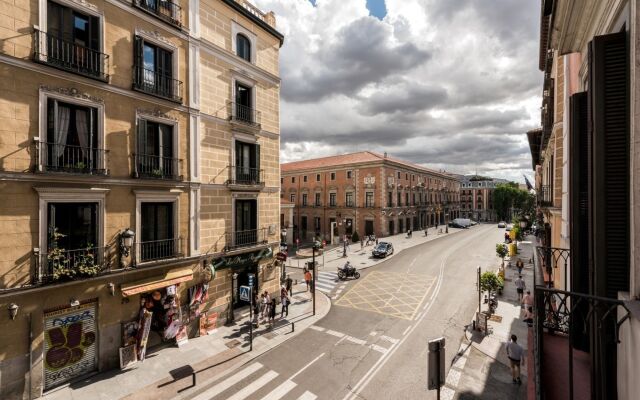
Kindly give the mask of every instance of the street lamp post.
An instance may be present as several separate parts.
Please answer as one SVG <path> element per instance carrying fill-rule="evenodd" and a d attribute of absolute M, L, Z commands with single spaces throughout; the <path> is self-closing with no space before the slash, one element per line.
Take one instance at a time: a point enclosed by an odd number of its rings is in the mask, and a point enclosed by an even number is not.
<path fill-rule="evenodd" d="M 315 241 L 312 248 L 312 256 L 313 278 L 313 282 L 312 293 L 313 303 L 312 301 L 313 307 L 313 314 L 315 317 L 316 309 L 316 285 L 317 281 L 316 278 L 317 274 L 317 270 L 315 258 L 316 249 L 317 247 Z"/>
<path fill-rule="evenodd" d="M 286 240 L 287 234 L 287 230 L 288 229 L 284 228 L 281 231 L 281 240 L 284 242 L 285 246 L 282 246 L 282 242 L 280 247 L 282 252 L 284 247 L 284 249 L 288 250 L 288 245 Z M 286 277 L 286 260 L 282 262 L 281 282 L 283 282 Z"/>

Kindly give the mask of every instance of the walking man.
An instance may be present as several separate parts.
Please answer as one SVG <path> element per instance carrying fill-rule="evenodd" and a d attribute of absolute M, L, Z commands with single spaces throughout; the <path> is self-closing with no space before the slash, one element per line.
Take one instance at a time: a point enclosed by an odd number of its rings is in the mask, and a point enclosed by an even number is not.
<path fill-rule="evenodd" d="M 524 295 L 522 302 L 525 311 L 523 320 L 529 324 L 533 322 L 533 297 L 530 292 L 531 291 L 527 290 L 526 295 Z"/>
<path fill-rule="evenodd" d="M 276 300 L 274 297 L 268 305 L 268 315 L 269 325 L 272 330 L 274 322 L 275 321 L 276 309 Z"/>
<path fill-rule="evenodd" d="M 516 266 L 518 270 L 518 274 L 520 275 L 522 274 L 522 270 L 524 266 L 524 264 L 520 257 L 519 259 L 518 257 L 517 263 L 516 261 Z"/>
<path fill-rule="evenodd" d="M 285 291 L 285 293 L 281 298 L 281 318 L 288 316 L 288 313 L 289 299 Z"/>
<path fill-rule="evenodd" d="M 291 279 L 289 274 L 287 274 L 287 278 L 286 278 L 285 283 L 286 291 L 290 294 L 288 295 L 292 296 L 292 279 Z"/>
<path fill-rule="evenodd" d="M 508 357 L 510 361 L 511 372 L 512 372 L 513 383 L 521 384 L 520 370 L 520 366 L 523 362 L 523 348 L 517 342 L 517 336 L 512 334 L 511 337 L 511 341 L 506 344 L 506 352 Z"/>
<path fill-rule="evenodd" d="M 305 270 L 304 279 L 305 277 L 306 287 L 307 291 L 310 291 L 311 285 L 311 281 L 312 277 L 310 272 L 308 269 L 306 272 Z"/>
<path fill-rule="evenodd" d="M 519 276 L 514 283 L 517 290 L 518 297 L 518 301 L 522 303 L 524 290 L 526 289 L 526 285 L 520 274 Z"/>

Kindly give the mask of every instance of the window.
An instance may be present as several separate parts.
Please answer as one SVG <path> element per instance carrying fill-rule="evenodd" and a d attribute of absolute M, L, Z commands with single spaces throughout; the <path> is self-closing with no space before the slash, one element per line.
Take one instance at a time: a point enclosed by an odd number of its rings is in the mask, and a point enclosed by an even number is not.
<path fill-rule="evenodd" d="M 410 179 L 408 177 L 408 175 L 409 174 L 405 173 L 405 180 L 406 180 Z"/>
<path fill-rule="evenodd" d="M 316 182 L 320 182 L 321 178 L 320 174 L 316 174 Z"/>
<path fill-rule="evenodd" d="M 174 237 L 173 214 L 173 209 L 174 203 L 169 202 L 142 203 L 140 209 L 140 218 L 141 233 L 139 245 L 137 249 L 140 262 L 148 261 L 174 257 L 177 253 L 176 239 Z"/>
<path fill-rule="evenodd" d="M 136 36 L 135 41 L 134 64 L 134 79 L 133 88 L 152 95 L 161 97 L 178 102 L 182 102 L 182 83 L 174 78 L 173 55 L 171 51 L 152 43 L 148 42 L 140 36 Z"/>
<path fill-rule="evenodd" d="M 374 207 L 374 193 L 372 192 L 366 192 L 365 195 L 365 207 Z"/>
<path fill-rule="evenodd" d="M 302 195 L 302 206 L 307 206 L 308 200 L 308 194 L 304 193 Z"/>
<path fill-rule="evenodd" d="M 236 80 L 235 85 L 235 104 L 232 110 L 232 119 L 244 123 L 252 125 L 258 124 L 257 115 L 253 107 L 253 88 Z"/>
<path fill-rule="evenodd" d="M 345 203 L 346 207 L 353 207 L 354 205 L 353 196 L 353 192 L 347 192 L 346 194 Z"/>
<path fill-rule="evenodd" d="M 397 194 L 397 199 L 396 206 L 401 206 L 401 194 L 399 191 Z"/>
<path fill-rule="evenodd" d="M 392 192 L 388 192 L 387 207 L 391 207 L 393 206 L 392 202 L 393 198 L 393 194 Z"/>
<path fill-rule="evenodd" d="M 98 122 L 98 109 L 64 102 L 53 98 L 47 98 L 47 122 L 46 141 L 40 143 L 41 147 L 42 167 L 48 171 L 58 171 L 84 173 L 106 173 L 104 166 L 104 150 L 99 147 Z"/>
<path fill-rule="evenodd" d="M 254 185 L 262 183 L 262 178 L 260 172 L 260 145 L 253 143 L 248 143 L 236 140 L 235 145 L 235 164 L 231 169 L 231 179 L 232 183 L 236 183 L 250 185 Z"/>
<path fill-rule="evenodd" d="M 181 7 L 170 0 L 134 0 L 135 5 L 165 21 L 175 26 L 180 27 L 181 25 Z"/>
<path fill-rule="evenodd" d="M 321 193 L 317 192 L 316 194 L 315 192 L 315 204 L 316 206 L 320 206 L 321 204 Z"/>
<path fill-rule="evenodd" d="M 175 178 L 179 175 L 178 161 L 174 156 L 174 126 L 143 119 L 138 119 L 137 147 L 135 157 L 135 175 L 140 177 L 161 178 Z"/>
<path fill-rule="evenodd" d="M 330 193 L 329 196 L 329 203 L 330 207 L 335 207 L 336 205 L 336 193 Z"/>
<path fill-rule="evenodd" d="M 319 217 L 314 217 L 314 229 L 316 233 L 319 233 L 321 230 L 321 218 Z"/>
<path fill-rule="evenodd" d="M 415 175 L 412 175 L 412 181 L 415 181 Z"/>
<path fill-rule="evenodd" d="M 346 173 L 346 175 L 347 179 L 351 179 L 352 177 L 352 171 L 350 170 L 349 169 Z"/>
<path fill-rule="evenodd" d="M 291 177 L 291 183 L 295 183 L 295 177 Z"/>
<path fill-rule="evenodd" d="M 416 197 L 414 192 L 412 195 L 412 205 L 416 205 Z"/>
<path fill-rule="evenodd" d="M 346 225 L 345 230 L 346 228 L 346 233 L 347 235 L 351 235 L 353 232 L 353 220 L 351 219 L 346 219 Z"/>
<path fill-rule="evenodd" d="M 241 58 L 251 63 L 251 43 L 249 39 L 245 35 L 241 34 L 236 34 L 236 54 Z"/>
<path fill-rule="evenodd" d="M 295 203 L 295 194 L 290 194 L 290 201 L 291 203 Z"/>
<path fill-rule="evenodd" d="M 235 202 L 235 221 L 233 243 L 234 247 L 245 246 L 251 246 L 257 244 L 259 240 L 257 226 L 257 200 L 253 199 L 237 199 Z"/>
<path fill-rule="evenodd" d="M 308 226 L 307 221 L 307 216 L 301 216 L 301 225 L 302 235 L 303 237 L 306 236 Z"/>
<path fill-rule="evenodd" d="M 48 203 L 47 211 L 48 223 L 48 236 L 47 246 L 48 250 L 56 248 L 71 252 L 75 250 L 92 248 L 98 245 L 98 220 L 97 216 L 98 208 L 98 203 Z"/>
<path fill-rule="evenodd" d="M 280 179 L 281 185 L 284 184 L 284 179 L 282 176 Z"/>
<path fill-rule="evenodd" d="M 303 182 L 306 183 L 307 181 L 307 177 L 305 174 L 303 177 Z"/>
<path fill-rule="evenodd" d="M 409 193 L 405 193 L 405 204 L 407 207 L 410 203 L 409 202 Z"/>
<path fill-rule="evenodd" d="M 331 172 L 330 177 L 330 178 L 332 181 L 335 180 L 336 175 L 335 172 Z"/>

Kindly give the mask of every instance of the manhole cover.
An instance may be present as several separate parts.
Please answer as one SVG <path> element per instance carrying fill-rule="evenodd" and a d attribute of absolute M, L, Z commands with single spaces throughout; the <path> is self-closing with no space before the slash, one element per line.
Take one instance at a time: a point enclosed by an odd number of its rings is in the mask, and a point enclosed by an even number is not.
<path fill-rule="evenodd" d="M 236 347 L 242 343 L 239 340 L 235 339 L 230 341 L 229 341 L 224 344 L 229 348 L 232 348 Z"/>
<path fill-rule="evenodd" d="M 501 322 L 502 321 L 502 317 L 498 315 L 493 315 L 488 319 L 491 321 L 497 322 Z"/>

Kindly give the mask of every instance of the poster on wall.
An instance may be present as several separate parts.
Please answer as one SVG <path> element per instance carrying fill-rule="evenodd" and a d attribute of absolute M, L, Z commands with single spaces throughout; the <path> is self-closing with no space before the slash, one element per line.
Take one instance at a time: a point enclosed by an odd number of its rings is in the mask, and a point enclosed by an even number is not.
<path fill-rule="evenodd" d="M 138 333 L 137 343 L 138 361 L 144 361 L 146 351 L 146 347 L 151 326 L 152 318 L 152 313 L 144 309 L 141 312 Z"/>
<path fill-rule="evenodd" d="M 138 321 L 131 321 L 129 322 L 122 323 L 122 346 L 125 347 L 134 344 L 134 346 L 137 342 L 138 325 Z"/>
<path fill-rule="evenodd" d="M 136 345 L 132 343 L 131 345 L 119 348 L 120 364 L 120 369 L 123 370 L 137 362 L 137 358 Z"/>
<path fill-rule="evenodd" d="M 96 340 L 97 336 L 96 303 L 92 302 L 73 307 L 44 313 L 44 369 L 45 389 L 48 389 L 95 370 L 97 366 Z"/>

